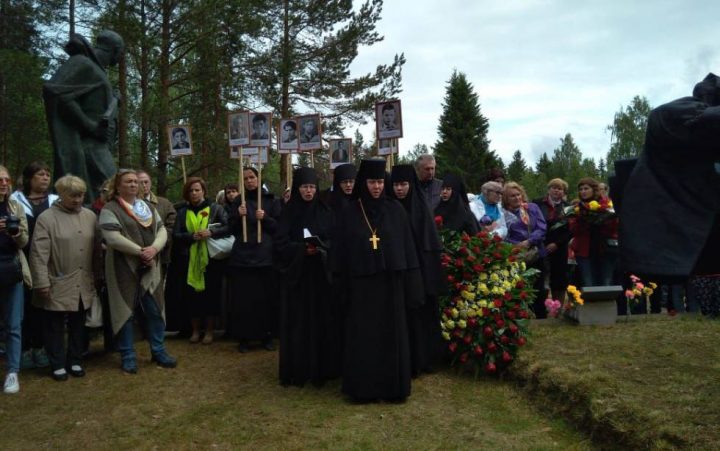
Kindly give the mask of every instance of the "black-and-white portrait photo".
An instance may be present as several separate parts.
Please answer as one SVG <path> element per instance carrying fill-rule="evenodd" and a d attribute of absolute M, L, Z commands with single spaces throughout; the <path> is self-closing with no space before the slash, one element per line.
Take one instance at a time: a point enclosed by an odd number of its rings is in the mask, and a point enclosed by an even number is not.
<path fill-rule="evenodd" d="M 322 149 L 321 138 L 321 131 L 320 114 L 314 114 L 312 115 L 306 115 L 298 118 L 299 130 L 299 136 L 300 150 L 313 150 Z"/>
<path fill-rule="evenodd" d="M 248 158 L 257 155 L 259 151 L 258 147 L 231 146 L 230 146 L 230 158 L 233 159 Z"/>
<path fill-rule="evenodd" d="M 249 157 L 249 162 L 252 164 L 267 164 L 269 156 L 268 148 L 259 148 L 257 152 Z"/>
<path fill-rule="evenodd" d="M 329 148 L 330 152 L 330 168 L 333 169 L 342 164 L 350 163 L 352 158 L 352 140 L 349 138 L 345 138 L 341 139 L 331 139 Z"/>
<path fill-rule="evenodd" d="M 228 133 L 230 146 L 240 146 L 249 144 L 249 128 L 248 123 L 249 115 L 247 111 L 243 111 L 241 112 L 232 112 L 228 114 Z"/>
<path fill-rule="evenodd" d="M 298 142 L 298 129 L 297 120 L 293 119 L 282 119 L 280 122 L 278 136 L 280 137 L 278 149 L 280 153 L 286 153 L 295 152 L 299 149 Z"/>
<path fill-rule="evenodd" d="M 399 142 L 395 139 L 379 139 L 378 144 L 378 149 L 377 153 L 379 156 L 392 154 L 399 152 L 397 142 Z"/>
<path fill-rule="evenodd" d="M 390 101 L 377 103 L 375 107 L 376 113 L 376 120 L 377 136 L 382 139 L 385 138 L 397 138 L 402 137 L 402 131 L 401 108 L 400 100 L 394 100 Z"/>
<path fill-rule="evenodd" d="M 270 145 L 270 135 L 271 113 L 254 113 L 250 113 L 251 130 L 250 141 L 250 146 L 266 147 Z"/>
<path fill-rule="evenodd" d="M 170 149 L 170 155 L 175 156 L 192 155 L 191 131 L 189 126 L 183 125 L 172 125 L 167 127 Z"/>

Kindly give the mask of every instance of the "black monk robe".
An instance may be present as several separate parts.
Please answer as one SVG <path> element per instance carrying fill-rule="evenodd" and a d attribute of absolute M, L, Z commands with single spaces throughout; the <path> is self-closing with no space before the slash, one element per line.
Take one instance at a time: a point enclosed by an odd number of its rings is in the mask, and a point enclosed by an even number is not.
<path fill-rule="evenodd" d="M 356 400 L 392 399 L 401 400 L 410 395 L 411 381 L 410 354 L 405 309 L 406 300 L 415 296 L 411 291 L 421 286 L 418 260 L 414 248 L 411 229 L 404 209 L 398 202 L 382 195 L 376 200 L 369 196 L 366 179 L 382 179 L 384 175 L 384 161 L 363 161 L 351 200 L 338 217 L 332 255 L 333 271 L 340 276 L 346 309 L 343 360 L 343 392 Z M 373 249 L 371 227 L 378 239 L 377 249 Z"/>
<path fill-rule="evenodd" d="M 304 237 L 305 228 L 325 244 L 329 244 L 333 221 L 332 212 L 325 204 L 319 201 L 317 193 L 311 201 L 304 201 L 298 189 L 302 184 L 313 184 L 317 187 L 318 177 L 312 168 L 299 168 L 293 175 L 292 195 L 280 219 L 275 244 L 275 262 L 281 274 L 282 285 L 281 294 L 279 377 L 281 384 L 302 386 L 308 382 L 319 385 L 340 375 L 340 339 L 341 319 L 339 313 L 339 301 L 332 297 L 325 249 L 306 244 Z"/>

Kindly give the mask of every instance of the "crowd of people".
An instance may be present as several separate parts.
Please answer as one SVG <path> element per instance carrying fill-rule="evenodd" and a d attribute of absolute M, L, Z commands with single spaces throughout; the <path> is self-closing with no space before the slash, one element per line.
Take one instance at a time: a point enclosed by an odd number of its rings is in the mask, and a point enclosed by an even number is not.
<path fill-rule="evenodd" d="M 291 188 L 279 198 L 260 185 L 256 169 L 244 168 L 242 187 L 229 182 L 218 196 L 210 196 L 205 180 L 190 176 L 182 186 L 182 201 L 176 204 L 153 193 L 151 176 L 144 170 L 121 169 L 104 185 L 103 194 L 89 209 L 83 206 L 87 188 L 83 180 L 69 174 L 58 179 L 51 194 L 49 166 L 36 162 L 24 169 L 22 189 L 13 192 L 9 171 L 0 165 L 0 320 L 7 370 L 4 392 L 17 393 L 21 368 L 46 367 L 57 382 L 86 375 L 82 358 L 87 349 L 86 322 L 91 312 L 101 311 L 107 330 L 105 347 L 118 352 L 122 372 L 133 374 L 139 370 L 134 341 L 135 320 L 142 324 L 154 364 L 173 369 L 178 361 L 164 347 L 168 332 L 176 332 L 194 344 L 212 345 L 220 328 L 237 343 L 239 353 L 247 353 L 256 345 L 273 352 L 279 338 L 279 380 L 282 385 L 317 385 L 342 376 L 342 391 L 354 401 L 404 401 L 411 393 L 411 379 L 431 370 L 442 356 L 437 298 L 446 292 L 441 259 L 443 248 L 435 218 L 441 216 L 443 228 L 470 234 L 485 230 L 522 249 L 526 264 L 537 269 L 535 317 L 546 317 L 544 298 L 564 299 L 567 285 L 576 280 L 580 286 L 612 285 L 621 282 L 615 267 L 618 256 L 618 218 L 613 214 L 589 216 L 581 213 L 613 205 L 603 185 L 590 177 L 579 180 L 574 201 L 568 184 L 558 177 L 549 181 L 545 197 L 531 201 L 520 183 L 506 180 L 501 170 L 491 170 L 478 195 L 468 194 L 460 174 L 444 174 L 443 181 L 435 177 L 436 165 L 433 155 L 421 155 L 414 165 L 397 165 L 387 174 L 385 160 L 364 160 L 359 168 L 347 163 L 335 168 L 332 187 L 321 191 L 317 172 L 311 168 L 296 168 Z M 686 307 L 672 286 L 670 309 L 696 311 L 690 296 Z"/>

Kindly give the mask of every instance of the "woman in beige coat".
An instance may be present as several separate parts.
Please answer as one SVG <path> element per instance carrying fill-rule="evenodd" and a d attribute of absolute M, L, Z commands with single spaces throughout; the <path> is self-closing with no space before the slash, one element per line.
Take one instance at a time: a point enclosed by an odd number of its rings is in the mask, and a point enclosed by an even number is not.
<path fill-rule="evenodd" d="M 38 217 L 32 241 L 30 260 L 35 292 L 40 307 L 44 309 L 44 339 L 52 370 L 52 377 L 58 381 L 66 381 L 69 374 L 78 377 L 84 376 L 85 372 L 81 365 L 83 346 L 83 331 L 86 312 L 97 300 L 93 276 L 96 272 L 98 244 L 96 230 L 96 217 L 92 211 L 82 207 L 86 189 L 85 181 L 75 176 L 67 175 L 56 181 L 55 188 L 61 198 Z M 65 354 L 65 321 L 67 317 L 68 339 L 67 358 Z"/>

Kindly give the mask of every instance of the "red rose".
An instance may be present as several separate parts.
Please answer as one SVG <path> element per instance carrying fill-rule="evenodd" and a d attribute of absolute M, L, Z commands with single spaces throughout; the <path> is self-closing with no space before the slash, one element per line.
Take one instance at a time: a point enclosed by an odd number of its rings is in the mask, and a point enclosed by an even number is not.
<path fill-rule="evenodd" d="M 495 307 L 497 308 L 501 308 L 503 305 L 503 301 L 500 299 L 495 299 L 493 302 Z"/>
<path fill-rule="evenodd" d="M 518 280 L 518 282 L 516 284 L 516 288 L 521 289 L 525 287 L 525 282 L 522 280 Z"/>
<path fill-rule="evenodd" d="M 443 217 L 439 215 L 437 217 L 436 215 L 434 219 L 436 226 L 441 227 L 443 224 Z"/>
<path fill-rule="evenodd" d="M 458 268 L 463 268 L 464 264 L 463 260 L 461 258 L 457 258 L 454 263 L 454 265 Z"/>
<path fill-rule="evenodd" d="M 458 252 L 463 255 L 466 256 L 469 254 L 468 249 L 465 247 L 461 247 Z"/>
<path fill-rule="evenodd" d="M 444 315 L 449 318 L 452 316 L 452 312 L 450 308 L 447 308 L 443 310 Z"/>
<path fill-rule="evenodd" d="M 468 272 L 464 272 L 463 275 L 463 279 L 467 280 L 471 280 L 473 276 L 474 275 Z"/>
<path fill-rule="evenodd" d="M 519 295 L 520 299 L 524 300 L 527 299 L 528 295 L 528 293 L 524 291 L 521 291 Z"/>
<path fill-rule="evenodd" d="M 506 314 L 507 318 L 513 320 L 511 319 L 515 319 L 516 316 L 514 311 L 510 310 L 511 311 L 507 311 Z"/>
<path fill-rule="evenodd" d="M 481 238 L 486 238 L 488 235 L 489 234 L 485 231 L 481 231 L 477 233 L 477 236 Z"/>
<path fill-rule="evenodd" d="M 460 329 L 456 328 L 455 330 L 454 328 L 452 335 L 457 338 L 460 338 L 462 335 L 462 333 Z"/>
<path fill-rule="evenodd" d="M 461 240 L 466 243 L 470 241 L 471 239 L 469 235 L 466 233 L 464 231 L 461 237 Z"/>
<path fill-rule="evenodd" d="M 510 301 L 512 298 L 512 294 L 509 292 L 505 292 L 504 295 L 504 297 L 506 301 Z"/>
<path fill-rule="evenodd" d="M 476 345 L 473 350 L 474 354 L 478 356 L 482 355 L 483 353 L 482 347 L 480 345 Z"/>
<path fill-rule="evenodd" d="M 502 319 L 497 319 L 496 322 L 497 327 L 500 328 L 504 327 L 505 323 L 506 322 Z"/>
<path fill-rule="evenodd" d="M 468 359 L 468 352 L 461 354 L 459 358 L 459 362 L 462 364 L 466 363 Z"/>
<path fill-rule="evenodd" d="M 515 311 L 519 311 L 521 307 L 520 306 L 519 304 L 515 304 L 514 306 L 513 304 L 512 310 Z"/>
<path fill-rule="evenodd" d="M 463 286 L 463 284 L 459 282 L 456 282 L 454 286 L 456 290 L 461 290 Z"/>
<path fill-rule="evenodd" d="M 465 335 L 463 338 L 464 343 L 469 345 L 472 341 L 472 335 Z"/>
<path fill-rule="evenodd" d="M 506 351 L 502 353 L 502 358 L 504 362 L 511 362 L 513 359 L 512 355 Z"/>
<path fill-rule="evenodd" d="M 525 310 L 521 310 L 519 314 L 519 316 L 523 319 L 527 319 L 528 317 L 528 312 Z"/>
<path fill-rule="evenodd" d="M 476 257 L 472 255 L 468 255 L 470 256 L 467 256 L 466 260 L 471 263 L 473 263 L 476 259 Z"/>
<path fill-rule="evenodd" d="M 492 260 L 488 257 L 484 257 L 482 261 L 483 261 L 484 264 L 489 264 L 491 261 Z"/>
<path fill-rule="evenodd" d="M 512 255 L 511 254 L 508 258 L 508 261 L 511 263 L 516 261 L 516 257 Z"/>
<path fill-rule="evenodd" d="M 448 348 L 451 353 L 455 353 L 457 349 L 457 343 L 453 342 L 448 345 Z"/>
<path fill-rule="evenodd" d="M 490 326 L 486 326 L 483 330 L 483 332 L 484 336 L 489 338 L 493 336 L 494 334 L 493 330 Z"/>
<path fill-rule="evenodd" d="M 513 335 L 517 334 L 518 330 L 518 327 L 514 324 L 510 324 L 509 329 L 509 330 Z"/>
<path fill-rule="evenodd" d="M 510 338 L 504 335 L 500 337 L 500 340 L 503 345 L 506 345 L 510 343 Z"/>
<path fill-rule="evenodd" d="M 474 272 L 478 273 L 483 271 L 484 269 L 485 268 L 481 265 L 477 264 L 475 266 L 474 264 L 472 268 Z"/>
<path fill-rule="evenodd" d="M 448 275 L 447 277 L 447 281 L 451 283 L 455 281 L 455 279 L 453 275 Z"/>
<path fill-rule="evenodd" d="M 468 327 L 473 328 L 475 328 L 478 324 L 477 319 L 475 318 L 469 318 L 467 322 Z"/>
<path fill-rule="evenodd" d="M 502 238 L 498 235 L 497 234 L 493 236 L 493 240 L 496 242 L 501 242 L 502 240 Z"/>
<path fill-rule="evenodd" d="M 452 260 L 450 256 L 448 254 L 444 253 L 443 253 L 441 257 L 442 261 L 446 262 L 450 262 Z"/>
<path fill-rule="evenodd" d="M 472 250 L 475 254 L 479 254 L 481 251 L 479 247 L 478 246 L 474 246 L 472 249 Z"/>
<path fill-rule="evenodd" d="M 494 252 L 493 255 L 494 258 L 497 259 L 502 259 L 503 255 L 498 252 Z"/>
<path fill-rule="evenodd" d="M 495 353 L 497 350 L 497 346 L 494 342 L 490 342 L 487 346 L 487 350 L 492 353 Z"/>
<path fill-rule="evenodd" d="M 484 307 L 482 308 L 483 314 L 483 316 L 488 316 L 490 314 L 490 310 L 486 307 Z"/>
<path fill-rule="evenodd" d="M 492 362 L 488 362 L 485 366 L 485 371 L 490 374 L 495 373 L 496 371 L 496 365 Z"/>
<path fill-rule="evenodd" d="M 526 338 L 524 337 L 519 337 L 517 340 L 518 346 L 522 346 L 526 344 Z"/>

